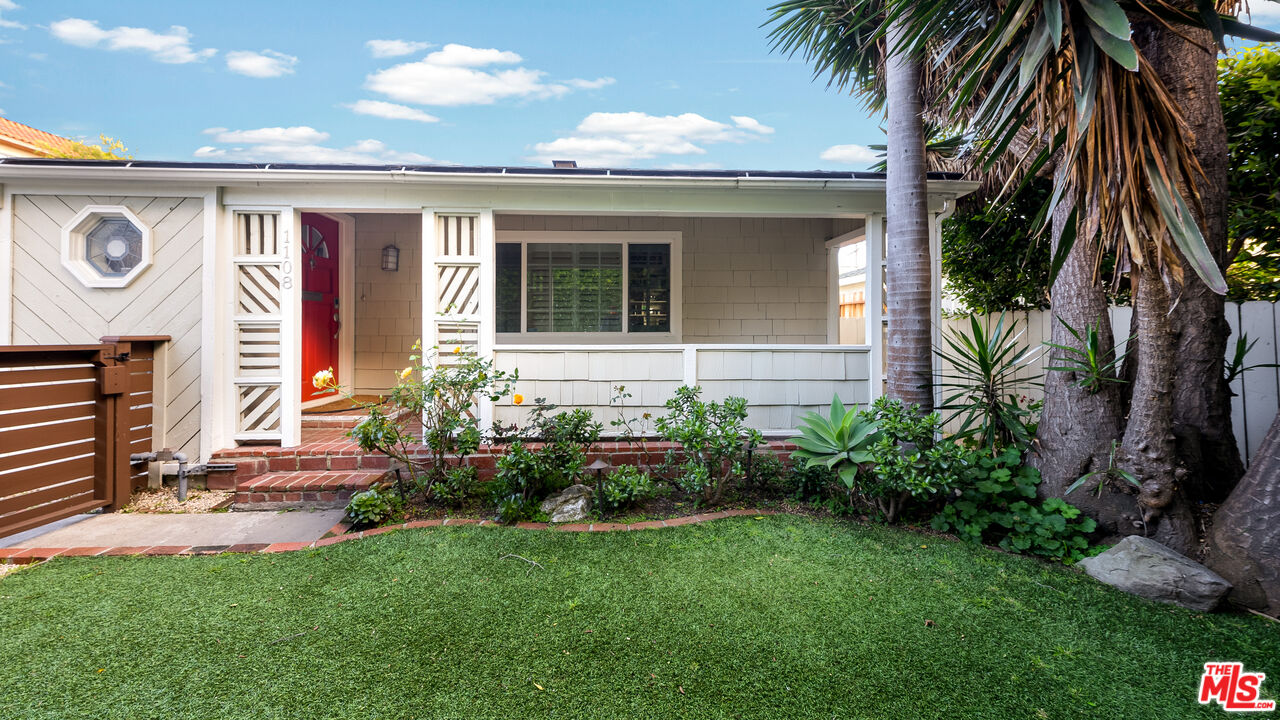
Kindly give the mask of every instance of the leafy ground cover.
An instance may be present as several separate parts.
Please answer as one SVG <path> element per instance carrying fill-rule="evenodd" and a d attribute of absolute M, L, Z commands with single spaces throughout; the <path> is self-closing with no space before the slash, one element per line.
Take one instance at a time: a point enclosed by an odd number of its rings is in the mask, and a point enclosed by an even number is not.
<path fill-rule="evenodd" d="M 1120 594 L 1069 568 L 892 528 L 775 515 L 653 531 L 578 533 L 475 527 L 404 531 L 299 553 L 171 558 L 68 558 L 0 579 L 0 718 L 70 718 L 621 718 L 1178 718 L 1219 716 L 1222 711 L 1195 703 L 1201 664 L 1213 660 L 1242 660 L 1250 671 L 1268 673 L 1263 697 L 1280 695 L 1280 625 L 1252 616 L 1195 614 Z"/>

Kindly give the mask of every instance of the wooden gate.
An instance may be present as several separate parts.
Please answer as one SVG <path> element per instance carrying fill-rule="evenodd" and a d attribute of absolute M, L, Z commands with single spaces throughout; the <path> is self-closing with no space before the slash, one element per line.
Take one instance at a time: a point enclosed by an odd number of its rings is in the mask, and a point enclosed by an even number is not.
<path fill-rule="evenodd" d="M 169 340 L 165 337 L 104 338 L 102 345 L 0 346 L 0 537 L 102 507 L 111 512 L 127 502 L 135 485 L 145 478 L 145 467 L 135 474 L 129 462 L 130 453 L 151 451 L 152 360 L 155 343 Z"/>

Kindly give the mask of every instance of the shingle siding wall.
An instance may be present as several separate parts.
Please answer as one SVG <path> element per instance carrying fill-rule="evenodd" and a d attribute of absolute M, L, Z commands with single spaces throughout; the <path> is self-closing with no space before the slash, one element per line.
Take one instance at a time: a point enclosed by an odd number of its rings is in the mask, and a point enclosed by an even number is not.
<path fill-rule="evenodd" d="M 395 383 L 395 373 L 408 364 L 413 345 L 421 335 L 421 216 L 416 214 L 357 214 L 355 229 L 356 290 L 355 307 L 355 387 L 358 392 L 381 392 Z M 400 250 L 398 272 L 381 270 L 381 248 L 394 243 Z"/>
<path fill-rule="evenodd" d="M 547 230 L 580 231 L 653 230 L 681 232 L 683 244 L 683 341 L 689 343 L 827 343 L 827 254 L 824 241 L 854 227 L 854 221 L 819 219 L 569 216 L 498 215 L 495 222 L 498 230 Z"/>

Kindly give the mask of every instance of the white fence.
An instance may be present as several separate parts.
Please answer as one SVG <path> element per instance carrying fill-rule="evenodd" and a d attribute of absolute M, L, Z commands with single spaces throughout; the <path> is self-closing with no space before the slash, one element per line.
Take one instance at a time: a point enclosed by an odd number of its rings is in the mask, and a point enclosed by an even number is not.
<path fill-rule="evenodd" d="M 1233 382 L 1232 424 L 1242 456 L 1248 465 L 1280 408 L 1280 368 L 1258 368 L 1245 373 Z M 1257 341 L 1245 360 L 1245 365 L 1280 364 L 1280 316 L 1274 303 L 1255 301 L 1241 304 L 1227 303 L 1226 313 L 1232 332 L 1227 348 L 1227 360 L 1233 355 L 1237 338 L 1243 333 L 1247 335 L 1250 342 Z M 1018 329 L 1025 331 L 1023 340 L 1033 347 L 1050 339 L 1052 317 L 1048 311 L 1034 311 L 1027 313 L 1009 313 L 1006 323 L 1016 319 Z M 1111 307 L 1109 312 L 1116 343 L 1121 345 L 1130 334 L 1131 307 Z M 1043 352 L 1019 374 L 1024 377 L 1043 374 L 1049 359 L 1047 352 Z M 969 333 L 969 318 L 951 318 L 943 320 L 944 336 L 950 328 Z M 1035 400 L 1042 395 L 1041 388 L 1035 387 L 1026 392 Z M 985 322 L 993 323 L 998 315 L 986 317 Z"/>
<path fill-rule="evenodd" d="M 835 393 L 845 402 L 863 405 L 870 403 L 869 348 L 865 346 L 807 345 L 667 345 L 551 346 L 502 345 L 495 349 L 498 369 L 520 371 L 516 392 L 524 396 L 524 407 L 515 406 L 508 397 L 495 404 L 495 418 L 504 423 L 524 423 L 535 397 L 560 406 L 587 408 L 611 431 L 608 424 L 622 413 L 640 420 L 637 430 L 653 431 L 652 418 L 665 413 L 664 404 L 680 385 L 701 385 L 704 400 L 722 400 L 730 395 L 747 398 L 749 405 L 748 424 L 770 435 L 793 434 L 802 413 L 828 408 Z M 623 405 L 611 402 L 619 385 L 632 395 Z"/>

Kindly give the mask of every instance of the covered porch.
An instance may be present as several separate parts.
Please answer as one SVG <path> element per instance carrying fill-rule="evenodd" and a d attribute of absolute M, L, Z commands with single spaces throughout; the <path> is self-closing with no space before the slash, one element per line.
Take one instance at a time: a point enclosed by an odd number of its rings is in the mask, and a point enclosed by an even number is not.
<path fill-rule="evenodd" d="M 847 403 L 868 404 L 882 391 L 884 237 L 882 182 L 873 180 L 861 193 L 786 186 L 750 194 L 737 186 L 699 192 L 557 188 L 537 197 L 491 192 L 488 207 L 405 207 L 392 193 L 346 205 L 311 188 L 279 192 L 280 207 L 242 207 L 230 191 L 225 198 L 226 225 L 238 255 L 230 258 L 239 295 L 257 295 L 262 265 L 280 280 L 266 289 L 279 294 L 278 315 L 256 314 L 242 302 L 224 321 L 236 344 L 228 374 L 233 394 L 212 415 L 215 448 L 265 444 L 291 448 L 303 444 L 303 412 L 316 400 L 308 390 L 312 371 L 328 366 L 309 357 L 305 307 L 316 292 L 306 284 L 312 216 L 332 218 L 338 228 L 337 298 L 321 298 L 334 307 L 332 366 L 340 384 L 359 395 L 375 396 L 393 386 L 419 340 L 446 353 L 491 357 L 502 370 L 518 370 L 522 406 L 509 397 L 477 403 L 482 423 L 522 424 L 537 397 L 563 408 L 588 408 L 601 423 L 628 417 L 645 433 L 680 385 L 700 385 L 707 400 L 741 395 L 750 403 L 750 425 L 776 438 L 793 432 L 802 413 L 826 407 L 835 394 Z M 945 181 L 930 201 L 935 259 L 939 224 L 965 189 Z M 853 257 L 862 281 L 860 315 L 851 323 L 841 288 Z M 275 257 L 255 257 L 253 232 L 276 233 Z"/>
<path fill-rule="evenodd" d="M 354 241 L 353 346 L 348 365 L 334 364 L 340 381 L 360 396 L 378 396 L 394 384 L 419 337 L 432 338 L 443 354 L 485 352 L 503 370 L 520 372 L 516 391 L 526 399 L 522 408 L 508 397 L 480 408 L 483 414 L 506 425 L 523 423 L 535 398 L 563 407 L 588 409 L 603 423 L 624 417 L 645 432 L 679 385 L 700 385 L 709 400 L 741 395 L 751 404 L 751 425 L 775 436 L 792 431 L 802 413 L 827 406 L 835 393 L 848 402 L 867 404 L 872 398 L 872 347 L 860 340 L 878 335 L 860 327 L 851 343 L 848 321 L 839 321 L 839 286 L 834 276 L 843 251 L 865 259 L 868 225 L 877 226 L 879 217 L 835 218 L 677 217 L 494 214 L 492 270 L 481 256 L 479 216 L 440 215 L 424 220 L 409 214 L 352 213 L 348 225 Z M 434 228 L 434 253 L 423 253 L 423 222 Z M 382 269 L 386 248 L 395 247 L 398 269 Z M 304 383 L 317 364 L 304 358 Z"/>

